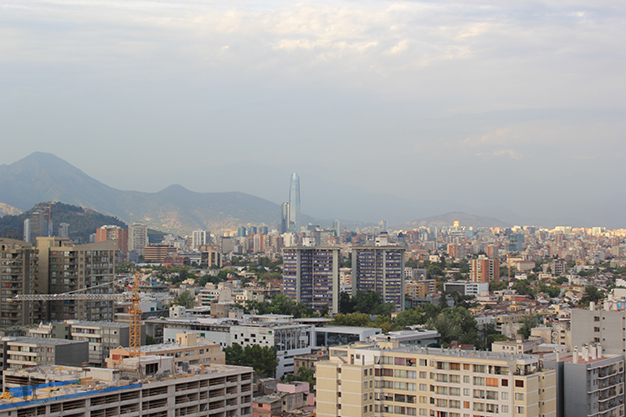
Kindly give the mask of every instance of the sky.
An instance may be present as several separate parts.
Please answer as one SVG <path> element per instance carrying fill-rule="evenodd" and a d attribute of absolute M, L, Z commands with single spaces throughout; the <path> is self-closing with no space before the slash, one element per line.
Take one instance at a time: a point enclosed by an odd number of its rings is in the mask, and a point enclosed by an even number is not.
<path fill-rule="evenodd" d="M 198 192 L 243 191 L 280 203 L 287 200 L 290 172 L 299 172 L 302 183 L 302 210 L 312 216 L 370 221 L 384 217 L 399 222 L 456 209 L 516 222 L 551 219 L 626 228 L 623 191 L 626 119 L 626 3 L 611 1 L 326 1 L 156 1 L 0 0 L 0 164 L 10 164 L 36 151 L 51 152 L 114 188 L 154 192 L 176 183 Z"/>

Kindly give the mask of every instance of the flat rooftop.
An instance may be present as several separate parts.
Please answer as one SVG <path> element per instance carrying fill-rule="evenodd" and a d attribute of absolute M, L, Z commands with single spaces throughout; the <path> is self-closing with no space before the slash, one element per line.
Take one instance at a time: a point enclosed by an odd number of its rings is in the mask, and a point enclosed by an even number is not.
<path fill-rule="evenodd" d="M 40 345 L 66 345 L 80 343 L 86 343 L 82 341 L 61 339 L 49 338 L 40 338 L 24 336 L 20 336 L 16 337 L 7 336 L 0 339 L 6 343 L 14 342 L 27 344 Z"/>

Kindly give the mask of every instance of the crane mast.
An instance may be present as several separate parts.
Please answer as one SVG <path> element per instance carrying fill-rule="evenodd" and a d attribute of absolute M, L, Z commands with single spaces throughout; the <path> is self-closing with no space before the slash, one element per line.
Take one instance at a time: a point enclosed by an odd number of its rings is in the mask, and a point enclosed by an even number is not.
<path fill-rule="evenodd" d="M 139 302 L 140 302 L 139 285 L 139 272 L 135 273 L 133 286 L 130 300 L 131 304 L 129 311 L 130 317 L 129 340 L 129 353 L 130 357 L 138 357 L 141 353 L 141 319 L 142 313 Z"/>

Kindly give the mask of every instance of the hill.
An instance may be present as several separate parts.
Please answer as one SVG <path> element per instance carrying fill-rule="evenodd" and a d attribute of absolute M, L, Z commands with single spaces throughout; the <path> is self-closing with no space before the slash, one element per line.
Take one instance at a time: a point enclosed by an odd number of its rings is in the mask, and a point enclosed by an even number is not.
<path fill-rule="evenodd" d="M 193 192 L 179 185 L 172 185 L 159 192 L 151 193 L 118 190 L 99 182 L 72 165 L 52 154 L 36 152 L 12 164 L 0 165 L 0 202 L 25 210 L 42 201 L 57 201 L 90 209 L 121 219 L 127 223 L 139 220 L 152 228 L 174 233 L 190 233 L 193 229 L 204 228 L 216 233 L 236 230 L 240 225 L 255 224 L 275 225 L 280 217 L 280 205 L 249 194 L 238 192 L 204 193 Z"/>
<path fill-rule="evenodd" d="M 104 215 L 93 210 L 57 202 L 50 204 L 55 235 L 57 234 L 58 226 L 62 223 L 66 223 L 70 224 L 70 238 L 75 239 L 79 239 L 83 243 L 88 243 L 90 234 L 95 233 L 96 229 L 104 225 L 115 225 L 126 229 L 127 225 L 124 222 L 115 217 Z M 49 203 L 40 203 L 31 209 L 19 215 L 6 215 L 0 219 L 0 235 L 12 235 L 22 239 L 23 223 L 34 211 L 42 210 Z"/>
<path fill-rule="evenodd" d="M 482 227 L 511 227 L 513 225 L 491 217 L 483 217 L 461 212 L 450 212 L 439 216 L 433 216 L 415 220 L 397 227 L 398 230 L 412 230 L 421 227 L 448 227 L 453 225 L 455 221 L 459 221 L 460 226 L 479 228 Z"/>
<path fill-rule="evenodd" d="M 22 213 L 22 210 L 19 209 L 15 207 L 13 207 L 9 205 L 8 204 L 0 203 L 0 217 L 2 217 L 6 215 L 18 215 Z"/>

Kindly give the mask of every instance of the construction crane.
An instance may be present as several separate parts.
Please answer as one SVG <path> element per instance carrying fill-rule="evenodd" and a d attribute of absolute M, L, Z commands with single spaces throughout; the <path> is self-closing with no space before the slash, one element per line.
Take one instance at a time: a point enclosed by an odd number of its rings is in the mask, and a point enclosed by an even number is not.
<path fill-rule="evenodd" d="M 120 281 L 115 281 L 65 293 L 55 294 L 21 294 L 14 297 L 11 301 L 50 301 L 73 300 L 102 301 L 127 301 L 132 303 L 129 309 L 130 318 L 129 339 L 129 353 L 130 357 L 138 357 L 141 353 L 141 320 L 142 312 L 140 306 L 139 279 L 140 273 L 136 272 L 134 276 L 134 282 L 130 294 L 126 293 L 120 294 L 84 294 L 83 291 L 87 291 L 97 287 L 108 286 Z"/>

